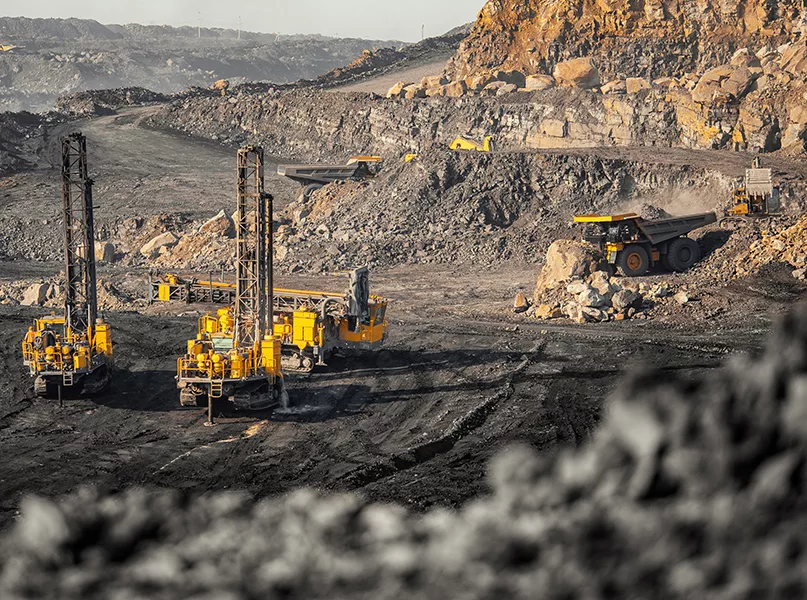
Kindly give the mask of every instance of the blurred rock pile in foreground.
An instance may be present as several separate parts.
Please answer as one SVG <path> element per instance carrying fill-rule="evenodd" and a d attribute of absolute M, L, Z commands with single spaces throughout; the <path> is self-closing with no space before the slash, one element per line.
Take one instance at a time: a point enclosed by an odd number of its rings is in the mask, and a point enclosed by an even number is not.
<path fill-rule="evenodd" d="M 761 357 L 733 359 L 710 380 L 685 380 L 658 373 L 634 374 L 614 393 L 603 425 L 588 446 L 545 459 L 524 448 L 510 449 L 497 458 L 490 467 L 492 494 L 453 512 L 441 508 L 417 515 L 397 506 L 368 504 L 354 495 L 322 497 L 308 490 L 255 502 L 233 492 L 189 498 L 178 493 L 129 490 L 112 497 L 88 489 L 54 502 L 33 497 L 24 501 L 20 520 L 1 542 L 0 596 L 7 598 L 270 598 L 278 597 L 361 598 L 650 598 L 800 598 L 807 592 L 805 477 L 807 473 L 807 308 L 787 317 Z"/>

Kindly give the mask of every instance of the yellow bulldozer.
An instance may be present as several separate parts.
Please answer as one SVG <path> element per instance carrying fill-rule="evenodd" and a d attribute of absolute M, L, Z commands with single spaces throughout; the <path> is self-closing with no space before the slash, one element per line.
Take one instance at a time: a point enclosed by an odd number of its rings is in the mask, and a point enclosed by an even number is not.
<path fill-rule="evenodd" d="M 738 180 L 734 188 L 731 207 L 725 211 L 725 215 L 720 221 L 721 226 L 747 223 L 750 219 L 773 217 L 778 216 L 780 208 L 780 190 L 773 180 L 772 170 L 768 168 L 762 168 L 761 159 L 758 157 L 753 160 L 752 168 L 746 170 L 745 177 Z"/>
<path fill-rule="evenodd" d="M 495 151 L 495 144 L 492 136 L 486 136 L 481 142 L 466 136 L 458 136 L 449 146 L 449 148 L 454 151 L 460 151 L 483 152 L 487 153 Z"/>

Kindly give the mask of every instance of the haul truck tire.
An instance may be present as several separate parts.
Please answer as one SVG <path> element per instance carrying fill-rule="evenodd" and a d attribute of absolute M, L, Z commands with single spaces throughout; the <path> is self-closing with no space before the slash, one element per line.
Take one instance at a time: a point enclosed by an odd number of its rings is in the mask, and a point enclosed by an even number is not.
<path fill-rule="evenodd" d="M 636 244 L 632 244 L 625 247 L 619 254 L 617 258 L 617 264 L 625 276 L 634 277 L 643 275 L 650 269 L 650 258 L 648 252 L 643 246 Z"/>
<path fill-rule="evenodd" d="M 701 257 L 701 253 L 699 245 L 692 239 L 685 237 L 680 237 L 670 241 L 665 263 L 674 271 L 683 272 L 690 268 L 699 261 Z"/>

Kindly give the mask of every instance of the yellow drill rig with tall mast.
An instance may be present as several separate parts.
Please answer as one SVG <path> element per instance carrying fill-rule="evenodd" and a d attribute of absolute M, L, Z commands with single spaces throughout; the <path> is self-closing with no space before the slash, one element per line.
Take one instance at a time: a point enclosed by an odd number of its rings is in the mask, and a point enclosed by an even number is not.
<path fill-rule="evenodd" d="M 65 269 L 64 316 L 51 316 L 37 319 L 26 335 L 22 343 L 23 360 L 34 380 L 34 391 L 41 397 L 57 397 L 61 400 L 63 391 L 92 394 L 102 391 L 109 385 L 112 366 L 112 328 L 98 317 L 96 282 L 92 181 L 88 175 L 86 139 L 81 133 L 74 133 L 62 138 L 61 178 L 62 182 L 62 211 Z"/>
<path fill-rule="evenodd" d="M 281 339 L 273 334 L 273 258 L 272 195 L 264 192 L 264 153 L 261 147 L 248 146 L 239 149 L 237 156 L 236 267 L 236 297 L 232 310 L 202 317 L 196 338 L 188 341 L 186 354 L 177 360 L 177 384 L 180 391 L 180 401 L 183 406 L 197 406 L 206 399 L 208 408 L 208 424 L 213 425 L 213 401 L 222 398 L 231 401 L 237 410 L 259 410 L 279 404 L 289 405 L 281 368 Z"/>

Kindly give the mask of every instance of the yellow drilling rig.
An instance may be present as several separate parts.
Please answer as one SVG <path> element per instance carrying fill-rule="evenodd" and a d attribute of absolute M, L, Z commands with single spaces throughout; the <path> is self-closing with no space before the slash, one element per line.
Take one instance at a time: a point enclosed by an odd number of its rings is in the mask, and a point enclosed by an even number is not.
<path fill-rule="evenodd" d="M 90 394 L 102 391 L 110 384 L 112 364 L 112 328 L 98 317 L 96 283 L 92 187 L 94 182 L 88 177 L 86 139 L 80 132 L 63 137 L 61 166 L 63 230 L 65 269 L 64 315 L 60 317 L 54 315 L 36 320 L 25 336 L 22 345 L 24 364 L 29 367 L 36 394 L 42 397 L 58 397 L 61 402 L 63 390 Z"/>
<path fill-rule="evenodd" d="M 213 424 L 213 401 L 222 397 L 232 402 L 236 410 L 255 410 L 268 408 L 277 404 L 289 405 L 281 368 L 281 340 L 273 334 L 273 269 L 272 196 L 264 191 L 264 154 L 262 148 L 249 146 L 239 149 L 237 157 L 236 266 L 236 295 L 232 311 L 222 311 L 216 316 L 203 317 L 197 337 L 188 341 L 186 354 L 177 361 L 177 384 L 180 391 L 180 403 L 184 406 L 197 406 L 207 400 L 209 426 Z"/>
<path fill-rule="evenodd" d="M 344 293 L 274 288 L 274 332 L 282 341 L 282 368 L 284 372 L 311 372 L 316 365 L 324 366 L 330 355 L 337 350 L 373 350 L 382 346 L 386 340 L 388 327 L 387 311 L 388 299 L 369 293 L 369 271 L 366 266 L 349 272 L 349 289 Z M 234 306 L 236 291 L 235 283 L 183 278 L 170 274 L 160 279 L 149 278 L 148 291 L 148 302 L 173 302 L 217 304 Z M 199 321 L 199 333 L 208 330 L 210 316 L 204 316 Z M 232 308 L 223 308 L 218 313 L 218 319 L 229 313 L 228 320 L 232 321 Z"/>

